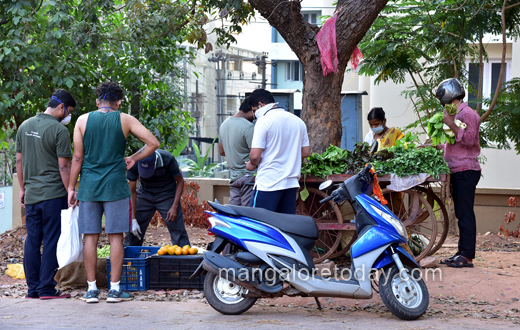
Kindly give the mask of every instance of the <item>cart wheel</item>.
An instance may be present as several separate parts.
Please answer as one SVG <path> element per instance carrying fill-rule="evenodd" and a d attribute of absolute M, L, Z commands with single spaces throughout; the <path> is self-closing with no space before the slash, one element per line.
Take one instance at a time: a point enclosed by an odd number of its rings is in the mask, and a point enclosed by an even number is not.
<path fill-rule="evenodd" d="M 342 249 L 337 252 L 334 253 L 329 256 L 330 259 L 333 259 L 345 254 L 346 253 L 350 250 L 351 245 L 355 242 L 358 237 L 357 233 L 354 230 L 354 233 L 351 238 L 348 244 Z M 340 236 L 342 236 L 342 232 L 339 232 Z"/>
<path fill-rule="evenodd" d="M 384 188 L 383 193 L 385 198 L 388 202 L 388 206 L 397 217 L 401 220 L 408 230 L 409 236 L 409 245 L 415 245 L 417 249 L 412 248 L 416 262 L 429 254 L 434 245 L 437 234 L 437 222 L 433 211 L 429 203 L 417 192 L 413 190 L 408 190 L 400 192 L 396 192 Z M 422 235 L 426 241 L 420 239 Z"/>
<path fill-rule="evenodd" d="M 434 245 L 428 255 L 432 255 L 440 249 L 445 241 L 448 234 L 449 226 L 449 219 L 447 211 L 444 203 L 440 197 L 429 187 L 418 186 L 417 189 L 421 196 L 426 199 L 432 208 L 436 218 L 437 226 L 437 236 Z"/>
<path fill-rule="evenodd" d="M 297 206 L 297 214 L 311 216 L 317 224 L 323 223 L 338 224 L 343 224 L 343 221 L 341 213 L 337 205 L 336 206 L 332 200 L 320 205 L 319 201 L 329 196 L 318 189 L 312 188 L 307 188 L 309 193 L 308 198 L 304 201 L 302 201 L 298 193 Z M 320 230 L 318 239 L 316 241 L 315 247 L 312 249 L 311 254 L 315 263 L 317 263 L 331 257 L 332 254 L 336 253 L 338 247 L 341 241 L 341 231 L 328 229 L 326 230 Z"/>

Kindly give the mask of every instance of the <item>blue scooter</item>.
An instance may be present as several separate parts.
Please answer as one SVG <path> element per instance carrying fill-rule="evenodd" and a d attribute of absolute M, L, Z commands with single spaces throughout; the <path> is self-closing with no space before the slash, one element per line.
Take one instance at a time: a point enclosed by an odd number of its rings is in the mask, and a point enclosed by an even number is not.
<path fill-rule="evenodd" d="M 373 286 L 377 285 L 383 302 L 392 313 L 401 319 L 410 320 L 416 319 L 423 315 L 429 305 L 429 294 L 419 266 L 405 247 L 408 237 L 404 225 L 388 208 L 370 196 L 372 187 L 373 175 L 369 163 L 363 170 L 339 185 L 321 204 L 331 199 L 336 203 L 348 200 L 356 213 L 355 220 L 358 237 L 349 250 L 352 258 L 351 268 L 343 271 L 341 279 L 324 278 L 315 275 L 313 261 L 310 253 L 318 236 L 318 230 L 313 217 L 276 213 L 264 209 L 209 203 L 216 212 L 206 211 L 206 217 L 210 227 L 209 231 L 215 236 L 215 241 L 209 244 L 202 261 L 192 277 L 207 271 L 204 287 L 205 296 L 209 304 L 216 310 L 224 314 L 240 314 L 251 308 L 258 298 L 271 298 L 285 295 L 315 297 L 317 304 L 321 308 L 318 297 L 336 297 L 362 299 L 372 299 Z M 326 189 L 332 185 L 332 180 L 320 185 L 321 190 Z M 228 244 L 231 248 L 228 254 L 221 253 Z M 380 274 L 378 281 L 373 277 Z"/>

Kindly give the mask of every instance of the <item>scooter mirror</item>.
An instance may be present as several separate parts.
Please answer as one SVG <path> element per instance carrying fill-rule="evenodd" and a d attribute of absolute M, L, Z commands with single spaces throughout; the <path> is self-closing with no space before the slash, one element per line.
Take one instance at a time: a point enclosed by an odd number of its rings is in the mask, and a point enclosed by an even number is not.
<path fill-rule="evenodd" d="M 378 141 L 373 141 L 375 142 L 371 145 L 370 152 L 371 153 L 373 153 L 377 151 L 378 149 L 378 143 L 379 145 Z"/>
<path fill-rule="evenodd" d="M 333 183 L 333 181 L 332 180 L 328 180 L 324 182 L 319 185 L 319 190 L 325 190 L 331 187 Z"/>

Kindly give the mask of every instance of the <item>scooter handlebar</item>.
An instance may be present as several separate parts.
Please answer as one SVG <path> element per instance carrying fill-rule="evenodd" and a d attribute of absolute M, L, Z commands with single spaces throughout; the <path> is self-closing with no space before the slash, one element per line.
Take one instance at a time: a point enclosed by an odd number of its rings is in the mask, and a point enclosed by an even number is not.
<path fill-rule="evenodd" d="M 322 204 L 330 200 L 335 196 L 331 195 L 329 196 L 324 199 L 320 201 L 320 204 Z"/>

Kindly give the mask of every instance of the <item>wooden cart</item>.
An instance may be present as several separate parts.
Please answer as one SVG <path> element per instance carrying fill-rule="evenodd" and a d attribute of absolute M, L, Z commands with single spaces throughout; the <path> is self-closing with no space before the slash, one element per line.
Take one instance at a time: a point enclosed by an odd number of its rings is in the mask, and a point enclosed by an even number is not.
<path fill-rule="evenodd" d="M 449 219 L 443 200 L 434 192 L 434 187 L 444 183 L 447 175 L 441 175 L 439 179 L 429 178 L 422 184 L 405 191 L 397 192 L 385 188 L 390 182 L 390 175 L 378 176 L 378 178 L 389 207 L 408 229 L 409 236 L 414 238 L 415 243 L 418 239 L 422 243 L 415 256 L 416 261 L 437 251 L 443 244 L 447 235 Z M 327 197 L 326 193 L 317 189 L 319 184 L 329 179 L 336 183 L 342 183 L 352 175 L 343 174 L 339 175 L 330 175 L 325 179 L 308 176 L 301 179 L 300 185 L 307 188 L 310 196 L 303 202 L 298 193 L 297 213 L 314 217 L 319 230 L 319 237 L 314 248 L 311 252 L 315 262 L 320 262 L 326 259 L 332 259 L 346 253 L 357 237 L 355 233 L 355 224 L 353 216 L 345 220 L 340 210 L 341 205 L 334 205 L 332 200 L 321 205 L 319 201 Z M 352 231 L 350 236 L 343 238 L 343 231 Z M 343 239 L 344 245 L 340 246 Z"/>

